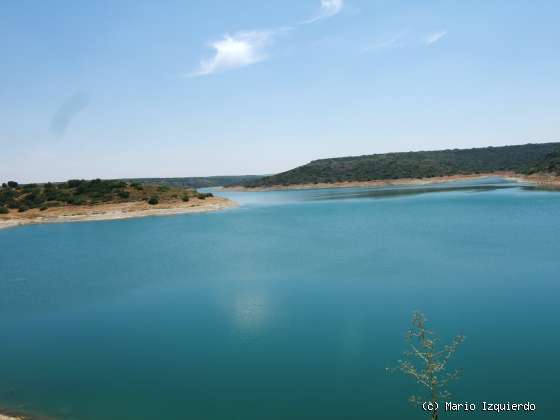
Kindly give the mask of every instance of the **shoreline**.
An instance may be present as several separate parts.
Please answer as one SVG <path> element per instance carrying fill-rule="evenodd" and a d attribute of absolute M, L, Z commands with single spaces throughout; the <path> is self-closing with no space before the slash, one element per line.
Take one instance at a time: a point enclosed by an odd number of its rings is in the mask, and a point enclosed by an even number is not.
<path fill-rule="evenodd" d="M 90 206 L 72 206 L 56 207 L 41 211 L 33 209 L 23 213 L 12 212 L 8 215 L 0 215 L 0 230 L 15 227 L 34 224 L 77 222 L 127 219 L 154 216 L 165 216 L 196 213 L 211 212 L 236 207 L 238 204 L 232 200 L 220 197 L 210 197 L 203 200 L 195 198 L 187 202 L 177 201 L 150 205 L 145 202 L 113 203 L 101 204 Z"/>
<path fill-rule="evenodd" d="M 0 420 L 31 420 L 31 417 L 28 417 L 21 414 L 17 414 L 8 410 L 3 410 L 0 414 Z"/>
<path fill-rule="evenodd" d="M 348 181 L 329 183 L 307 183 L 287 185 L 277 185 L 266 187 L 256 187 L 252 188 L 240 186 L 236 186 L 221 188 L 225 191 L 246 192 L 262 192 L 273 191 L 296 190 L 346 188 L 378 187 L 387 186 L 428 185 L 457 181 L 464 181 L 489 178 L 490 177 L 499 177 L 508 180 L 521 183 L 528 183 L 539 186 L 547 187 L 560 188 L 560 177 L 551 175 L 524 175 L 511 172 L 495 172 L 493 173 L 467 175 L 454 175 L 426 178 L 403 178 L 387 180 L 355 181 Z"/>
<path fill-rule="evenodd" d="M 19 410 L 13 410 L 5 407 L 0 409 L 0 420 L 55 420 L 51 417 L 47 417 L 35 413 L 27 412 Z"/>

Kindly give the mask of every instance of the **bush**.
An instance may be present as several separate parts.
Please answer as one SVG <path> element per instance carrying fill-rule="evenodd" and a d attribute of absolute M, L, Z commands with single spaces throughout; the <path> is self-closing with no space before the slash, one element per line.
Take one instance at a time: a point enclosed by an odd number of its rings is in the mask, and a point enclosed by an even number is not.
<path fill-rule="evenodd" d="M 213 197 L 213 194 L 211 193 L 197 193 L 197 198 L 203 200 L 207 198 Z"/>
<path fill-rule="evenodd" d="M 40 206 L 40 211 L 44 211 L 48 209 L 48 206 L 44 205 L 41 207 Z"/>
<path fill-rule="evenodd" d="M 148 200 L 148 204 L 153 205 L 157 205 L 159 203 L 159 199 L 156 197 L 152 197 Z"/>
<path fill-rule="evenodd" d="M 24 205 L 21 205 L 20 207 L 19 205 L 18 212 L 22 213 L 27 211 L 28 209 L 28 207 Z"/>
<path fill-rule="evenodd" d="M 130 197 L 130 193 L 127 191 L 119 191 L 118 194 L 119 197 L 124 199 L 128 199 Z"/>
<path fill-rule="evenodd" d="M 0 214 L 7 214 L 9 213 L 9 209 L 5 207 L 0 207 Z"/>
<path fill-rule="evenodd" d="M 85 200 L 82 199 L 78 197 L 69 197 L 66 201 L 67 204 L 72 205 L 81 205 L 85 204 Z"/>
<path fill-rule="evenodd" d="M 189 197 L 188 195 L 184 195 L 182 198 L 183 203 L 184 202 L 188 202 L 190 198 Z"/>
<path fill-rule="evenodd" d="M 13 188 L 17 188 L 19 184 L 17 182 L 13 181 L 9 181 L 7 184 L 8 187 Z"/>
<path fill-rule="evenodd" d="M 87 183 L 87 181 L 74 179 L 72 180 L 68 180 L 67 183 L 68 187 L 71 188 L 76 188 L 85 183 Z"/>
<path fill-rule="evenodd" d="M 37 184 L 33 183 L 29 184 L 26 184 L 22 186 L 23 190 L 27 192 L 31 192 L 33 190 L 37 188 Z"/>

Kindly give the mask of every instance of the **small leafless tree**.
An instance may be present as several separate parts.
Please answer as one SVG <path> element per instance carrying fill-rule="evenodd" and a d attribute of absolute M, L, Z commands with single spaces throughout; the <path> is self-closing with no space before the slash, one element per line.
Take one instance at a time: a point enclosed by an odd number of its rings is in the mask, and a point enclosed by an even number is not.
<path fill-rule="evenodd" d="M 424 396 L 414 395 L 409 398 L 410 403 L 426 407 L 425 403 L 428 403 L 431 419 L 435 420 L 439 419 L 439 403 L 448 399 L 451 395 L 447 389 L 448 383 L 459 378 L 462 374 L 461 370 L 448 371 L 447 367 L 448 363 L 455 353 L 458 347 L 466 338 L 462 335 L 457 335 L 449 345 L 445 345 L 441 348 L 438 347 L 438 339 L 433 332 L 427 329 L 425 316 L 419 312 L 414 312 L 411 329 L 406 333 L 406 339 L 410 347 L 404 354 L 404 360 L 399 360 L 397 368 L 387 369 L 392 372 L 401 372 L 411 377 L 424 388 L 425 392 Z"/>

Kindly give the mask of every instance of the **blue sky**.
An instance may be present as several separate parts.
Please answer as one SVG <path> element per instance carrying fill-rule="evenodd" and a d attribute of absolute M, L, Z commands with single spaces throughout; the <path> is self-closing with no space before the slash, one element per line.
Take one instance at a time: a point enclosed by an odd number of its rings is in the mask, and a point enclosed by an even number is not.
<path fill-rule="evenodd" d="M 0 179 L 24 182 L 100 177 L 189 176 L 272 173 L 286 170 L 317 158 L 387 152 L 560 141 L 560 1 L 544 1 L 252 0 L 126 1 L 49 1 L 7 0 L 0 3 Z"/>

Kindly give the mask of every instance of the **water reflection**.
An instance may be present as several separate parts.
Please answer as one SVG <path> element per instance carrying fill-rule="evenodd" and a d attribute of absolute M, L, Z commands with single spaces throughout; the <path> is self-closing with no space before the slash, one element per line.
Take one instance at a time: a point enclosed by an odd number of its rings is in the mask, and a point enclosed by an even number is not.
<path fill-rule="evenodd" d="M 453 181 L 443 183 L 422 185 L 395 185 L 364 187 L 354 187 L 319 189 L 280 190 L 261 192 L 237 192 L 212 188 L 212 192 L 218 195 L 233 199 L 245 207 L 261 206 L 281 204 L 292 204 L 298 202 L 357 199 L 376 199 L 399 198 L 410 196 L 443 192 L 469 192 L 478 193 L 509 189 L 534 190 L 538 188 L 529 184 L 513 181 L 498 177 L 490 177 L 473 180 Z"/>
<path fill-rule="evenodd" d="M 331 190 L 327 193 L 323 192 L 319 194 L 314 194 L 306 199 L 314 201 L 333 200 L 348 199 L 371 198 L 377 199 L 390 198 L 394 198 L 417 195 L 432 193 L 453 192 L 485 192 L 515 188 L 520 188 L 520 186 L 515 184 L 511 185 L 477 185 L 451 186 L 445 183 L 445 186 L 441 185 L 436 186 L 406 187 L 401 186 L 397 187 L 382 187 L 378 188 L 341 191 L 333 191 Z"/>
<path fill-rule="evenodd" d="M 257 291 L 247 291 L 238 295 L 234 298 L 233 311 L 233 317 L 235 325 L 242 333 L 254 333 L 260 330 L 266 321 L 267 315 L 268 298 L 265 294 Z"/>
<path fill-rule="evenodd" d="M 365 326 L 363 320 L 354 318 L 347 320 L 342 330 L 341 337 L 341 360 L 344 365 L 350 365 L 356 362 L 363 354 L 365 343 Z"/>

